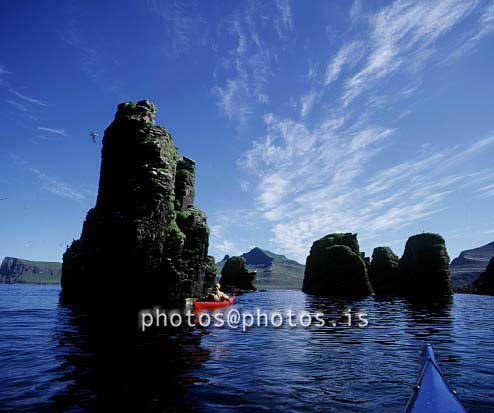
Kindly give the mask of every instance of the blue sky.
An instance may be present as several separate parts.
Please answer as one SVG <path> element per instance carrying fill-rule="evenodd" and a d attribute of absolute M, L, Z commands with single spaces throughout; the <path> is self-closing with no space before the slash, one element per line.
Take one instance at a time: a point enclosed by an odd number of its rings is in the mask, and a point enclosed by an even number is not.
<path fill-rule="evenodd" d="M 207 213 L 212 231 L 210 252 L 218 258 L 260 246 L 304 262 L 312 241 L 330 232 L 357 231 L 362 248 L 368 253 L 377 245 L 389 245 L 400 255 L 408 236 L 427 230 L 443 234 L 451 256 L 493 240 L 494 156 L 494 6 L 492 1 L 455 0 L 435 1 L 243 1 L 63 1 L 40 2 L 1 2 L 0 15 L 0 255 L 59 261 L 66 245 L 79 236 L 85 214 L 95 201 L 99 172 L 101 142 L 92 143 L 88 132 L 95 130 L 102 136 L 120 101 L 150 99 L 159 107 L 158 121 L 172 133 L 182 154 L 197 160 L 197 205 Z"/>

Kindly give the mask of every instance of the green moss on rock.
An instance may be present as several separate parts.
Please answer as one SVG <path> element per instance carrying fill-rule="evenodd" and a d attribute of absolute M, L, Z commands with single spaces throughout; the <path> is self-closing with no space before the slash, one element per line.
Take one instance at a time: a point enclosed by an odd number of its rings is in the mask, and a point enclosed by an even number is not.
<path fill-rule="evenodd" d="M 400 259 L 398 269 L 403 281 L 403 294 L 416 297 L 434 297 L 449 296 L 453 294 L 451 282 L 450 264 L 450 260 L 447 252 L 444 238 L 438 234 L 430 233 L 425 233 L 411 236 L 407 241 L 403 255 Z"/>
<path fill-rule="evenodd" d="M 388 247 L 376 247 L 373 252 L 371 264 L 369 268 L 369 278 L 376 295 L 395 295 L 401 293 L 402 287 L 401 277 L 399 275 L 398 269 L 399 257 Z"/>
<path fill-rule="evenodd" d="M 246 262 L 245 258 L 239 256 L 235 256 L 229 258 L 225 263 L 221 273 L 220 285 L 228 290 L 248 290 L 255 291 L 256 273 L 255 271 L 249 271 L 246 267 Z"/>
<path fill-rule="evenodd" d="M 194 182 L 189 177 L 189 170 L 194 162 L 180 156 L 171 136 L 165 128 L 154 125 L 157 110 L 154 104 L 148 101 L 120 103 L 113 122 L 107 129 L 104 136 L 99 190 L 95 208 L 89 211 L 84 224 L 80 240 L 75 241 L 65 253 L 62 274 L 62 297 L 65 302 L 87 304 L 106 302 L 114 298 L 131 305 L 143 305 L 164 304 L 182 300 L 186 297 L 199 296 L 203 289 L 206 268 L 209 264 L 208 251 L 208 233 L 205 214 L 193 205 L 194 197 Z M 180 208 L 176 208 L 177 190 L 176 184 L 178 171 L 180 182 L 185 180 L 180 177 L 185 175 L 188 187 L 179 193 L 182 200 L 186 200 L 186 207 L 181 203 Z"/>
<path fill-rule="evenodd" d="M 363 296 L 372 294 L 372 288 L 368 278 L 366 266 L 358 249 L 358 243 L 355 234 L 331 234 L 315 242 L 307 259 L 303 288 L 304 292 L 312 294 L 328 296 Z M 349 245 L 335 244 L 337 242 L 344 242 Z"/>
<path fill-rule="evenodd" d="M 327 235 L 320 239 L 314 242 L 311 249 L 311 254 L 324 254 L 325 251 L 332 246 L 339 245 L 344 245 L 350 248 L 354 253 L 360 254 L 360 250 L 357 238 L 357 234 L 349 233 L 335 233 Z"/>

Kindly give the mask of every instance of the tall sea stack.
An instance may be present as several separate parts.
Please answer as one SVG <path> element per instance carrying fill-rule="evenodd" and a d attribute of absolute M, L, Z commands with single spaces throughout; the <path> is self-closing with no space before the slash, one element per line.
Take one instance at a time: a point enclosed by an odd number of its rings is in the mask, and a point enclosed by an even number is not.
<path fill-rule="evenodd" d="M 405 247 L 404 253 L 399 262 L 398 270 L 402 278 L 404 295 L 416 297 L 432 297 L 451 296 L 453 293 L 451 281 L 450 260 L 447 252 L 444 238 L 438 234 L 428 233 L 422 233 L 409 238 Z"/>
<path fill-rule="evenodd" d="M 80 239 L 73 242 L 63 256 L 62 279 L 62 301 L 66 303 L 92 304 L 111 303 L 138 306 L 160 304 L 164 305 L 178 302 L 187 297 L 200 296 L 215 280 L 211 273 L 211 258 L 207 256 L 209 233 L 205 214 L 194 206 L 195 163 L 190 159 L 180 156 L 171 136 L 164 127 L 155 125 L 156 106 L 148 101 L 120 103 L 113 122 L 106 130 L 103 140 L 102 159 L 98 194 L 96 206 L 90 209 L 84 222 Z"/>

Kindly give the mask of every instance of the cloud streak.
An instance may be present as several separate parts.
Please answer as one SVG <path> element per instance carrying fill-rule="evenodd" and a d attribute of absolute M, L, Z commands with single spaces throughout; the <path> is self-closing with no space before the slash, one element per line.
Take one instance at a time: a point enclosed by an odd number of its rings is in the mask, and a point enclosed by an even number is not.
<path fill-rule="evenodd" d="M 431 3 L 427 1 L 402 1 L 398 0 L 378 12 L 370 18 L 369 37 L 369 52 L 364 64 L 357 73 L 346 80 L 342 100 L 345 105 L 349 104 L 360 95 L 371 87 L 375 86 L 378 82 L 396 73 L 398 69 L 405 67 L 412 68 L 430 59 L 433 55 L 430 48 L 455 26 L 474 11 L 477 5 L 477 1 L 455 0 L 448 0 Z"/>
<path fill-rule="evenodd" d="M 41 189 L 60 197 L 76 202 L 85 207 L 87 207 L 91 204 L 91 200 L 83 193 L 67 183 L 55 178 L 49 176 L 44 173 L 36 168 L 30 168 L 30 170 L 36 177 L 39 181 L 41 185 Z"/>
<path fill-rule="evenodd" d="M 273 4 L 266 5 L 258 1 L 248 2 L 230 16 L 226 17 L 224 22 L 219 26 L 223 28 L 222 33 L 234 39 L 233 46 L 224 53 L 218 59 L 220 63 L 215 71 L 215 78 L 220 79 L 213 88 L 213 93 L 218 99 L 218 107 L 223 115 L 240 127 L 244 126 L 251 117 L 257 104 L 267 104 L 270 100 L 269 95 L 266 90 L 268 82 L 273 76 L 272 68 L 276 62 L 276 49 L 286 43 L 294 27 L 291 4 L 289 0 L 278 0 Z M 275 40 L 268 43 L 261 38 L 260 31 L 267 31 Z M 266 30 L 266 19 L 269 19 L 269 24 Z"/>
<path fill-rule="evenodd" d="M 338 51 L 333 59 L 331 59 L 326 68 L 324 79 L 324 85 L 327 86 L 336 80 L 344 69 L 346 67 L 351 68 L 355 66 L 362 57 L 364 49 L 364 45 L 360 42 L 354 41 L 345 45 Z"/>
<path fill-rule="evenodd" d="M 43 106 L 47 106 L 47 103 L 39 99 L 33 98 L 19 92 L 11 88 L 10 92 L 16 96 L 18 98 L 26 102 L 34 105 Z"/>
<path fill-rule="evenodd" d="M 167 36 L 163 36 L 163 40 L 166 44 L 167 55 L 176 58 L 188 52 L 195 47 L 200 46 L 205 46 L 208 38 L 209 28 L 205 19 L 201 16 L 200 11 L 201 2 L 195 0 L 179 1 L 173 0 L 169 1 L 161 0 L 145 0 L 144 4 L 149 12 L 162 20 Z"/>
<path fill-rule="evenodd" d="M 10 72 L 4 67 L 6 66 L 0 65 L 0 76 L 7 75 L 5 74 L 10 74 Z"/>
<path fill-rule="evenodd" d="M 39 126 L 38 127 L 37 129 L 44 132 L 48 132 L 54 134 L 66 137 L 67 135 L 65 130 L 63 129 L 51 128 L 47 127 Z"/>

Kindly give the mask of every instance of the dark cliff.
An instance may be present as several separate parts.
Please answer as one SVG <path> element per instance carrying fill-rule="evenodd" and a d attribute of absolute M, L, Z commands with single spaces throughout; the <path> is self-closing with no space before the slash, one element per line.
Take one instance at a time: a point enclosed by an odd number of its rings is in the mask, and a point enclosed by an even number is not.
<path fill-rule="evenodd" d="M 31 261 L 23 259 L 10 257 L 5 257 L 0 266 L 0 283 L 22 283 L 45 284 L 56 284 L 60 283 L 62 263 L 56 262 Z"/>
<path fill-rule="evenodd" d="M 113 123 L 106 129 L 103 140 L 102 159 L 97 203 L 87 214 L 80 239 L 73 242 L 63 256 L 62 281 L 62 300 L 67 303 L 99 303 L 108 301 L 136 305 L 166 304 L 201 295 L 211 282 L 211 259 L 207 256 L 209 233 L 205 214 L 193 205 L 194 199 L 195 163 L 190 159 L 180 156 L 171 136 L 165 128 L 155 125 L 156 107 L 150 101 L 132 102 L 119 104 Z"/>
<path fill-rule="evenodd" d="M 484 271 L 490 260 L 494 255 L 494 242 L 492 242 L 477 248 L 462 251 L 458 257 L 452 260 L 451 264 L 452 282 L 454 289 L 460 289 L 470 284 Z"/>
<path fill-rule="evenodd" d="M 473 282 L 471 288 L 471 292 L 476 294 L 489 295 L 494 295 L 494 257 L 492 257 L 487 267 L 483 273 Z"/>
<path fill-rule="evenodd" d="M 328 235 L 314 242 L 312 246 L 306 262 L 305 275 L 303 283 L 303 291 L 307 293 L 328 296 L 365 296 L 373 293 L 371 285 L 369 281 L 367 270 L 367 266 L 360 251 L 356 234 L 346 233 L 337 233 Z"/>

